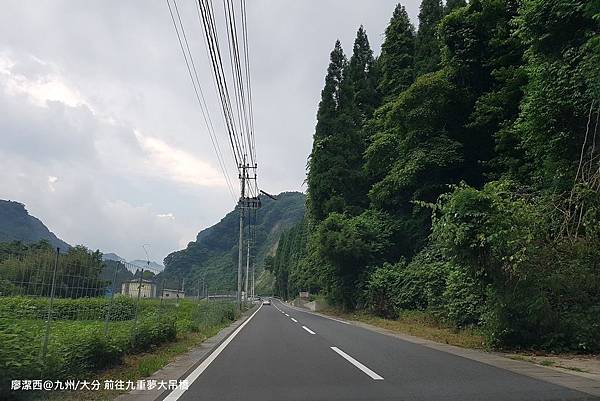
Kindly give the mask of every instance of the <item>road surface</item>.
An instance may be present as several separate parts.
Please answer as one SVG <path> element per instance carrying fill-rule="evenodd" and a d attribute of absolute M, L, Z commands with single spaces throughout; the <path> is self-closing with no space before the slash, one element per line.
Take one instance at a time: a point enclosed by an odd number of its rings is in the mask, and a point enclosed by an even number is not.
<path fill-rule="evenodd" d="M 239 401 L 292 401 L 411 400 L 501 401 L 564 400 L 596 400 L 593 396 L 454 355 L 292 308 L 275 299 L 272 306 L 263 306 L 198 367 L 192 374 L 190 388 L 184 392 L 174 392 L 166 396 L 165 401 Z"/>

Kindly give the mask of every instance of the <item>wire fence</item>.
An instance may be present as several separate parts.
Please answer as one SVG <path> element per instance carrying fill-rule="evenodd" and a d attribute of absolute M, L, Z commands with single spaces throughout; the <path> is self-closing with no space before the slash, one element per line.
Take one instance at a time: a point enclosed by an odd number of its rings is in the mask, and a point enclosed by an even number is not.
<path fill-rule="evenodd" d="M 0 255 L 0 367 L 0 381 L 19 374 L 36 377 L 46 374 L 64 377 L 80 372 L 93 371 L 112 364 L 125 354 L 148 350 L 166 341 L 175 339 L 177 333 L 200 331 L 205 327 L 213 327 L 235 318 L 236 312 L 232 302 L 206 302 L 210 300 L 229 301 L 235 299 L 235 294 L 216 290 L 211 295 L 209 285 L 203 278 L 187 284 L 182 280 L 165 280 L 151 265 L 140 266 L 118 261 L 103 261 L 100 253 L 72 247 L 67 253 L 48 249 L 34 250 L 12 255 Z M 0 395 L 7 383 L 1 382 Z"/>

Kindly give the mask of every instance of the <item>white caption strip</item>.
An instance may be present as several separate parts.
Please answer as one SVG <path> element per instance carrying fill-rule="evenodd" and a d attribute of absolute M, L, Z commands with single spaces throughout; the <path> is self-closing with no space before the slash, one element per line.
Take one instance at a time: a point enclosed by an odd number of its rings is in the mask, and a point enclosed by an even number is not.
<path fill-rule="evenodd" d="M 369 376 L 374 380 L 384 380 L 384 378 L 373 371 L 352 357 L 336 347 L 329 347 L 334 351 L 363 372 Z"/>

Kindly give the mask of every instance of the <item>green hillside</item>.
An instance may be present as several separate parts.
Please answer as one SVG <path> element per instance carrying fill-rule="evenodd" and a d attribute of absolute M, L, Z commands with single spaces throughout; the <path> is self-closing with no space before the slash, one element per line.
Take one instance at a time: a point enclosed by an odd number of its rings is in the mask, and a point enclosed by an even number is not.
<path fill-rule="evenodd" d="M 164 279 L 167 286 L 178 286 L 182 279 L 187 283 L 185 287 L 189 289 L 197 285 L 199 277 L 206 277 L 209 287 L 216 290 L 229 290 L 235 288 L 237 272 L 239 224 L 239 213 L 237 206 L 218 223 L 200 232 L 195 241 L 189 243 L 186 249 L 171 253 L 164 259 L 165 271 L 159 275 L 160 279 Z M 257 272 L 262 271 L 265 256 L 274 252 L 281 234 L 301 220 L 304 216 L 305 200 L 304 194 L 297 192 L 285 192 L 278 195 L 276 201 L 265 197 L 261 198 L 262 206 L 256 213 L 254 257 L 256 261 Z"/>
<path fill-rule="evenodd" d="M 46 240 L 54 247 L 58 247 L 62 250 L 68 250 L 71 246 L 60 239 L 53 233 L 38 219 L 30 215 L 23 204 L 14 201 L 0 200 L 0 243 L 18 241 L 28 244 L 39 242 L 41 240 Z"/>

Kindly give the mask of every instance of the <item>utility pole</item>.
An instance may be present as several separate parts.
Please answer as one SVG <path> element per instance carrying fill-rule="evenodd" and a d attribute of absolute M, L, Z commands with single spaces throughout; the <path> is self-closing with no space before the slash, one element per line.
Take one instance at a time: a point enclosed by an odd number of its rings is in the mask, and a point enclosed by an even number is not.
<path fill-rule="evenodd" d="M 245 290 L 244 288 L 245 296 L 245 300 L 249 299 L 248 298 L 248 294 L 249 274 L 250 254 L 250 235 L 247 241 L 247 252 L 246 263 L 245 284 Z"/>
<path fill-rule="evenodd" d="M 245 190 L 246 178 L 246 167 L 245 155 L 244 158 L 244 162 L 241 168 L 241 172 L 239 177 L 241 181 L 241 195 L 239 204 L 240 208 L 239 231 L 238 259 L 237 286 L 237 302 L 238 310 L 241 310 L 241 300 L 242 275 L 243 241 L 244 211 Z"/>
<path fill-rule="evenodd" d="M 257 194 L 253 197 L 247 196 L 246 192 L 248 180 L 256 180 L 256 171 L 257 165 L 255 164 L 251 166 L 246 161 L 246 156 L 243 157 L 243 164 L 239 165 L 240 172 L 239 177 L 241 185 L 241 194 L 239 204 L 240 212 L 239 233 L 238 256 L 237 296 L 237 305 L 239 310 L 241 310 L 242 297 L 241 295 L 242 291 L 243 259 L 243 254 L 244 240 L 243 236 L 244 226 L 245 209 L 256 209 L 260 207 L 260 199 Z M 250 249 L 250 242 L 248 242 L 247 255 L 248 259 L 246 265 L 245 294 L 245 299 L 247 298 L 248 284 L 249 259 Z M 254 169 L 254 173 L 252 177 L 248 173 L 248 169 Z"/>
<path fill-rule="evenodd" d="M 255 292 L 255 264 L 253 259 L 252 266 L 252 285 L 251 292 L 253 300 L 256 297 Z"/>

